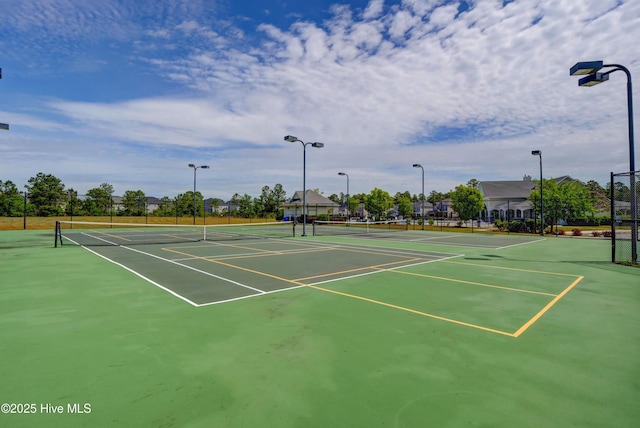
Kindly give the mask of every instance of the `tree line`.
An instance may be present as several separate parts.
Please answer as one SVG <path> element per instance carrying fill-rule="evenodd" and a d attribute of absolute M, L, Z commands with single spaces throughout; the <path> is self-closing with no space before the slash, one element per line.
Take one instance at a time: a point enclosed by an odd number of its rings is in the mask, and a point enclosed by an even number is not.
<path fill-rule="evenodd" d="M 0 216 L 51 216 L 74 215 L 100 216 L 109 215 L 138 216 L 146 215 L 161 216 L 188 216 L 194 213 L 194 191 L 188 191 L 173 197 L 164 196 L 159 201 L 155 210 L 149 212 L 147 208 L 147 195 L 141 190 L 125 190 L 116 212 L 113 202 L 114 187 L 107 183 L 88 190 L 79 199 L 77 190 L 71 188 L 67 189 L 60 179 L 51 174 L 40 173 L 29 179 L 24 192 L 20 192 L 12 181 L 0 181 Z M 560 218 L 574 218 L 599 211 L 605 211 L 609 205 L 610 183 L 605 189 L 592 179 L 585 185 L 575 182 L 559 186 L 555 179 L 543 180 L 543 192 L 545 216 L 551 222 Z M 393 196 L 385 190 L 376 187 L 367 194 L 363 193 L 348 195 L 343 193 L 330 195 L 328 199 L 344 206 L 348 205 L 349 212 L 355 213 L 362 204 L 370 215 L 378 219 L 386 218 L 392 208 L 397 207 L 397 214 L 405 219 L 415 216 L 414 203 L 423 201 L 423 194 L 412 194 L 408 191 L 398 192 Z M 224 209 L 228 214 L 246 217 L 278 217 L 282 215 L 282 206 L 287 200 L 286 191 L 280 183 L 272 188 L 264 185 L 259 196 L 234 194 Z M 462 221 L 475 219 L 484 207 L 483 197 L 478 188 L 478 180 L 472 179 L 465 184 L 445 193 L 433 191 L 424 197 L 425 210 L 433 209 L 443 200 L 450 199 L 452 208 Z M 630 200 L 629 187 L 617 181 L 614 185 L 614 199 L 623 201 Z M 204 215 L 205 201 L 201 192 L 195 192 L 196 213 L 200 216 Z M 539 193 L 537 187 L 531 193 L 529 200 L 533 203 L 535 212 L 540 213 Z M 219 211 L 225 201 L 213 197 L 210 201 L 210 213 Z"/>
<path fill-rule="evenodd" d="M 196 213 L 200 216 L 204 215 L 205 199 L 200 192 L 188 191 L 173 197 L 165 196 L 154 202 L 156 206 L 152 213 L 148 209 L 149 197 L 141 190 L 126 190 L 117 204 L 114 204 L 114 189 L 112 185 L 104 183 L 97 187 L 88 190 L 82 195 L 72 188 L 67 188 L 60 179 L 50 174 L 40 173 L 29 179 L 24 192 L 19 191 L 16 185 L 10 180 L 0 182 L 0 216 L 11 217 L 27 215 L 44 217 L 69 215 L 100 216 L 112 215 L 127 216 L 189 216 L 194 214 L 194 199 L 196 206 Z M 277 216 L 283 203 L 286 202 L 286 193 L 281 184 L 277 184 L 272 188 L 264 186 L 259 197 L 254 198 L 247 194 L 241 195 L 236 193 L 229 202 L 233 208 L 233 214 L 248 217 L 254 216 L 259 217 Z M 211 209 L 215 211 L 225 203 L 220 198 L 209 199 Z"/>

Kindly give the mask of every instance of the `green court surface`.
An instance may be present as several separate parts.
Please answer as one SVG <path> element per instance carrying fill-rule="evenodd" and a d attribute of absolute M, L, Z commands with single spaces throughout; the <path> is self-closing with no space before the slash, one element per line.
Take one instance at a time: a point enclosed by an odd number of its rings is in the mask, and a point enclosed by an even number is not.
<path fill-rule="evenodd" d="M 611 242 L 601 239 L 450 233 L 411 231 L 368 237 L 330 236 L 210 241 L 145 245 L 84 247 L 69 245 L 53 248 L 53 231 L 0 231 L 0 401 L 3 405 L 0 426 L 279 427 L 635 427 L 640 419 L 640 365 L 640 269 L 609 264 Z"/>

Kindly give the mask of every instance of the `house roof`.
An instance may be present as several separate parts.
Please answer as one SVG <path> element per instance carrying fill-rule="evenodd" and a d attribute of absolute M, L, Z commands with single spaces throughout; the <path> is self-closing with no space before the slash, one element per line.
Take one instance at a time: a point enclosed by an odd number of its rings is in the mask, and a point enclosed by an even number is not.
<path fill-rule="evenodd" d="M 522 198 L 527 199 L 532 191 L 536 187 L 536 183 L 530 180 L 522 180 L 518 181 L 483 181 L 479 183 L 479 189 L 486 199 L 496 199 L 509 198 L 513 199 L 518 198 Z"/>
<path fill-rule="evenodd" d="M 586 184 L 581 181 L 582 180 L 575 179 L 567 175 L 568 176 L 563 176 L 556 178 L 555 179 L 558 185 L 561 185 L 567 183 L 578 183 L 583 185 Z"/>
<path fill-rule="evenodd" d="M 339 207 L 340 205 L 312 190 L 306 190 L 306 201 L 307 205 L 312 205 L 332 207 Z M 283 204 L 283 206 L 297 206 L 302 205 L 303 201 L 303 191 L 296 191 L 292 197 L 287 203 Z"/>
<path fill-rule="evenodd" d="M 525 176 L 523 180 L 517 181 L 484 181 L 480 182 L 478 187 L 479 189 L 486 199 L 504 199 L 529 198 L 531 190 L 535 189 L 536 184 L 529 176 Z M 559 185 L 562 185 L 575 182 L 585 184 L 580 181 L 569 176 L 562 176 L 554 179 Z"/>

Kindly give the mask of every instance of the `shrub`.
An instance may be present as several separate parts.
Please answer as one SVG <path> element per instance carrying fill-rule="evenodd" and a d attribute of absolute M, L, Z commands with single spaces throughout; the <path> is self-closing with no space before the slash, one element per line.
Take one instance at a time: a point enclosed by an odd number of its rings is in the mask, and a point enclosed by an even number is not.
<path fill-rule="evenodd" d="M 612 232 L 610 230 L 606 230 L 602 232 L 602 236 L 606 238 L 611 238 L 612 236 Z"/>
<path fill-rule="evenodd" d="M 565 235 L 565 231 L 564 229 L 560 229 L 557 231 L 557 235 Z"/>
<path fill-rule="evenodd" d="M 519 233 L 522 232 L 528 232 L 527 227 L 525 223 L 521 221 L 517 220 L 514 220 L 510 222 L 505 222 L 510 233 L 511 232 Z"/>
<path fill-rule="evenodd" d="M 582 236 L 582 233 L 580 229 L 579 228 L 576 228 L 572 229 L 572 235 L 575 236 Z"/>
<path fill-rule="evenodd" d="M 598 237 L 602 236 L 602 233 L 598 231 L 593 231 L 592 234 L 593 237 Z"/>
<path fill-rule="evenodd" d="M 500 231 L 504 231 L 506 230 L 508 226 L 508 222 L 498 219 L 494 221 L 494 226 Z"/>

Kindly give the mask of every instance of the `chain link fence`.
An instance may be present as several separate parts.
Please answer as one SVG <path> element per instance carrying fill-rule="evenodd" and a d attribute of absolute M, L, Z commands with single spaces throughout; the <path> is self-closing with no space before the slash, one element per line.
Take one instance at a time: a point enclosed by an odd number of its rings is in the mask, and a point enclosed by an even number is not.
<path fill-rule="evenodd" d="M 633 264 L 638 264 L 638 228 L 639 220 L 638 216 L 640 197 L 640 187 L 638 184 L 638 178 L 640 175 L 640 171 L 633 171 L 621 173 L 611 173 L 611 193 L 610 197 L 612 202 L 611 210 L 612 226 L 612 262 L 616 263 Z"/>

